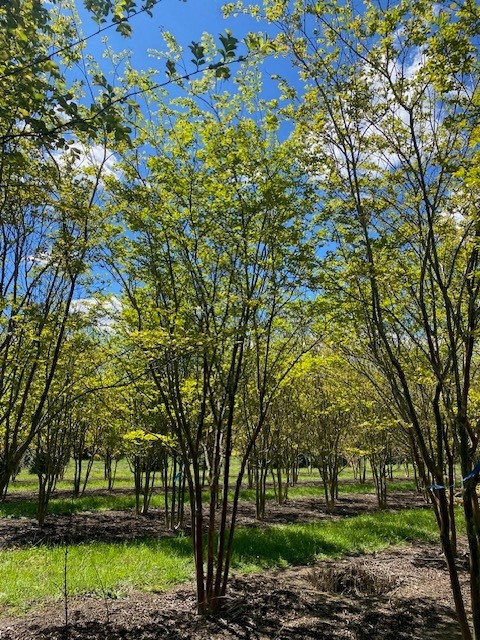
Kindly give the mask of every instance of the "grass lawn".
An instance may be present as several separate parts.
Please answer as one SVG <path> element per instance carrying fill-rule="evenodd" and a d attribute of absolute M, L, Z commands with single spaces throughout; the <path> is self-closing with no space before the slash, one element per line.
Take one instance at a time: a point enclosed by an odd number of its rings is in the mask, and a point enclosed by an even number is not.
<path fill-rule="evenodd" d="M 132 587 L 147 590 L 165 590 L 169 586 L 190 578 L 193 571 L 190 540 L 185 537 L 155 541 L 148 540 L 117 544 L 96 542 L 66 547 L 35 546 L 30 548 L 0 551 L 0 606 L 11 608 L 21 612 L 50 598 L 59 599 L 63 596 L 65 562 L 67 562 L 67 586 L 69 594 L 94 593 L 100 596 L 120 596 Z"/>
<path fill-rule="evenodd" d="M 37 477 L 31 474 L 24 468 L 18 475 L 15 481 L 9 485 L 9 495 L 29 491 L 37 491 L 38 487 Z M 93 464 L 87 487 L 87 492 L 91 490 L 107 490 L 107 483 L 104 477 L 104 463 L 96 459 Z M 126 459 L 122 459 L 118 462 L 115 484 L 115 489 L 133 489 L 133 475 Z M 364 492 L 369 486 L 373 492 L 374 488 L 371 474 L 367 475 L 367 481 L 364 485 L 354 481 L 352 469 L 348 468 L 343 469 L 339 477 L 341 486 L 350 487 L 357 487 L 359 491 Z M 74 463 L 72 459 L 67 467 L 63 480 L 58 481 L 57 490 L 73 490 Z M 300 468 L 299 483 L 306 481 L 320 483 L 319 473 L 314 469 L 310 475 L 305 468 Z M 238 464 L 235 458 L 232 465 L 231 481 L 235 482 L 238 469 Z M 394 470 L 395 479 L 404 479 L 404 469 Z M 409 487 L 415 488 L 413 479 L 407 482 Z M 87 461 L 83 461 L 85 471 Z"/>
<path fill-rule="evenodd" d="M 55 497 L 55 495 L 50 499 L 48 511 L 49 515 L 64 515 L 88 511 L 119 510 L 134 509 L 135 505 L 133 487 L 130 494 L 118 494 L 100 495 L 88 492 L 83 496 L 78 498 L 68 497 Z M 36 517 L 37 509 L 37 499 L 23 498 L 21 492 L 16 492 L 11 500 L 0 504 L 0 517 Z M 322 485 L 299 485 L 289 488 L 288 495 L 290 499 L 324 498 L 324 493 Z M 376 489 L 372 482 L 361 485 L 347 483 L 339 485 L 339 494 L 374 494 Z M 389 491 L 414 491 L 415 487 L 412 481 L 394 481 L 389 484 Z M 255 489 L 241 489 L 240 500 L 253 502 L 255 498 Z M 157 493 L 152 496 L 150 504 L 152 508 L 158 507 L 163 509 L 164 503 L 163 494 Z M 268 488 L 266 494 L 267 500 L 275 500 L 275 495 L 273 488 Z M 207 492 L 204 500 L 208 499 Z M 231 498 L 234 492 L 230 492 Z"/>
<path fill-rule="evenodd" d="M 18 475 L 15 481 L 10 483 L 8 490 L 9 494 L 20 493 L 27 491 L 38 491 L 38 485 L 37 477 L 31 474 L 24 468 Z M 133 489 L 133 475 L 126 459 L 121 459 L 118 464 L 115 483 L 115 489 Z M 93 464 L 91 473 L 88 480 L 87 491 L 95 489 L 107 490 L 107 482 L 104 477 L 104 466 L 102 461 L 95 460 Z M 64 478 L 57 483 L 57 489 L 71 491 L 73 488 L 74 466 L 74 461 L 71 459 L 64 474 Z M 83 461 L 83 469 L 82 473 L 84 474 L 88 461 Z"/>
<path fill-rule="evenodd" d="M 89 511 L 122 510 L 135 509 L 135 497 L 132 489 L 132 494 L 110 495 L 103 495 L 87 494 L 79 498 L 67 497 L 52 497 L 49 502 L 48 515 L 66 515 Z M 23 499 L 19 496 L 18 498 L 4 503 L 0 503 L 0 517 L 36 517 L 37 509 L 37 499 Z M 158 494 L 152 496 L 151 503 L 151 507 L 163 507 L 164 503 L 163 495 Z"/>

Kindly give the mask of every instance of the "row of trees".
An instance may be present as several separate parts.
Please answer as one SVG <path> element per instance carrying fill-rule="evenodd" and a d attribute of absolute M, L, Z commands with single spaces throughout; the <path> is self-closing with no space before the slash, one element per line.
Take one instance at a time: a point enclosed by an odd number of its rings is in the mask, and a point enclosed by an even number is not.
<path fill-rule="evenodd" d="M 348 372 L 348 363 L 337 356 L 311 354 L 282 385 L 281 391 L 272 402 L 269 413 L 248 457 L 246 483 L 256 491 L 256 518 L 265 518 L 267 487 L 273 484 L 278 504 L 286 503 L 289 488 L 297 483 L 300 466 L 308 467 L 311 477 L 319 477 L 324 487 L 327 511 L 333 513 L 338 492 L 338 475 L 348 464 L 360 482 L 366 480 L 356 468 L 368 461 L 374 479 L 380 508 L 386 507 L 387 481 L 395 464 L 413 461 L 412 471 L 416 471 L 413 455 L 405 435 L 396 422 L 381 413 L 379 400 L 366 385 L 353 386 L 354 371 Z M 164 488 L 166 525 L 173 528 L 179 524 L 174 514 L 184 500 L 186 475 L 183 471 L 182 453 L 163 408 L 159 405 L 155 387 L 143 379 L 141 384 L 124 386 L 113 402 L 105 390 L 86 393 L 79 401 L 64 404 L 61 411 L 37 435 L 21 463 L 39 478 L 38 521 L 43 525 L 52 491 L 63 477 L 69 462 L 74 461 L 72 495 L 80 498 L 86 491 L 94 461 L 102 461 L 108 489 L 113 490 L 118 461 L 126 457 L 132 470 L 138 515 L 147 513 L 154 486 Z M 235 458 L 241 457 L 250 443 L 242 428 L 251 403 L 241 403 L 239 417 L 233 425 L 235 444 L 233 450 Z M 202 489 L 208 484 L 209 459 L 204 456 L 200 459 Z M 176 495 L 170 504 L 171 492 Z"/>
<path fill-rule="evenodd" d="M 479 6 L 474 2 L 434 4 L 422 0 L 381 5 L 367 2 L 360 13 L 354 3 L 299 2 L 292 8 L 280 2 L 265 3 L 279 29 L 277 44 L 290 54 L 307 86 L 297 116 L 298 128 L 309 141 L 304 159 L 319 185 L 320 218 L 334 245 L 325 262 L 321 281 L 325 294 L 335 301 L 337 313 L 344 319 L 345 329 L 337 338 L 347 348 L 351 362 L 385 395 L 385 403 L 407 430 L 426 484 L 433 478 L 434 505 L 463 639 L 472 637 L 459 584 L 456 562 L 456 529 L 454 503 L 454 464 L 459 460 L 464 480 L 462 498 L 469 548 L 473 635 L 480 638 L 480 515 L 477 495 L 478 409 L 475 390 L 478 361 L 479 284 L 478 277 L 478 114 L 478 66 Z M 351 348 L 351 334 L 356 335 L 356 348 Z"/>
<path fill-rule="evenodd" d="M 230 34 L 222 37 L 220 50 L 208 35 L 190 47 L 199 76 L 179 78 L 181 49 L 170 36 L 169 81 L 179 84 L 173 100 L 146 74 L 134 72 L 127 63 L 119 88 L 111 87 L 97 68 L 91 77 L 93 105 L 87 108 L 66 81 L 64 70 L 82 54 L 64 5 L 47 14 L 41 3 L 20 1 L 0 6 L 0 21 L 5 30 L 0 121 L 2 199 L 0 205 L 0 433 L 2 438 L 0 494 L 4 495 L 12 474 L 35 439 L 63 438 L 72 424 L 101 414 L 105 390 L 115 388 L 119 403 L 108 414 L 145 434 L 165 435 L 181 456 L 190 503 L 199 613 L 216 612 L 226 591 L 240 486 L 251 461 L 259 483 L 257 510 L 262 514 L 262 484 L 275 447 L 278 494 L 284 497 L 288 454 L 301 424 L 310 435 L 309 449 L 321 452 L 317 463 L 332 507 L 339 456 L 346 427 L 368 433 L 370 443 L 384 443 L 392 428 L 413 453 L 423 482 L 430 486 L 463 638 L 480 638 L 480 516 L 477 496 L 478 398 L 478 61 L 479 9 L 474 0 L 452 3 L 403 0 L 391 3 L 264 0 L 263 6 L 226 5 L 226 12 L 251 12 L 267 21 L 270 38 L 250 34 L 232 82 L 227 84 L 239 42 Z M 472 630 L 469 626 L 456 568 L 455 464 L 459 462 L 464 480 L 462 499 L 470 553 Z M 266 101 L 261 94 L 261 57 L 273 53 L 298 70 L 301 85 L 278 77 L 278 98 Z M 96 292 L 107 269 L 122 290 L 114 324 L 108 323 Z M 381 450 L 372 445 L 372 464 L 378 471 L 379 500 L 384 499 Z M 230 505 L 228 482 L 234 451 L 242 460 Z M 122 398 L 131 386 L 151 385 L 130 404 Z M 14 73 L 26 84 L 21 102 L 10 80 Z M 113 7 L 113 19 L 123 31 L 127 16 Z M 207 506 L 201 501 L 205 467 L 209 498 Z M 90 4 L 107 17 L 112 7 Z M 144 95 L 144 102 L 131 102 L 131 95 Z M 85 162 L 89 149 L 97 160 Z"/>

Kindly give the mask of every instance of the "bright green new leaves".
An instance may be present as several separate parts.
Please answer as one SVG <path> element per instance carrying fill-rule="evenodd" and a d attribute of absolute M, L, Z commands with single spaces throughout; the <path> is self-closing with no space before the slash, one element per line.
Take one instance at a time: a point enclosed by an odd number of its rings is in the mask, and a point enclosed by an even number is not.
<path fill-rule="evenodd" d="M 228 106 L 220 101 L 216 107 L 223 110 L 225 122 L 218 122 L 208 112 L 198 115 L 176 113 L 171 130 L 158 130 L 150 144 L 156 148 L 156 154 L 147 160 L 149 175 L 140 181 L 132 174 L 132 187 L 120 188 L 119 194 L 128 200 L 125 217 L 136 238 L 131 244 L 135 251 L 131 265 L 138 280 L 142 281 L 153 268 L 155 279 L 143 288 L 135 290 L 141 312 L 139 337 L 146 346 L 164 344 L 187 352 L 198 347 L 219 349 L 218 343 L 228 342 L 240 332 L 244 336 L 243 324 L 261 308 L 272 303 L 278 290 L 296 292 L 296 296 L 308 285 L 307 274 L 313 258 L 307 239 L 304 213 L 312 208 L 311 191 L 294 162 L 295 147 L 288 143 L 281 146 L 275 142 L 274 132 L 265 134 L 257 123 L 246 118 L 234 122 Z"/>
<path fill-rule="evenodd" d="M 217 121 L 206 111 L 201 118 L 178 112 L 170 130 L 160 130 L 149 143 L 156 146 L 156 154 L 148 159 L 148 173 L 140 182 L 134 173 L 129 186 L 118 185 L 115 207 L 121 207 L 133 234 L 129 244 L 129 275 L 132 285 L 129 289 L 133 306 L 127 314 L 137 330 L 133 335 L 166 385 L 170 367 L 186 366 L 180 381 L 182 409 L 188 416 L 201 409 L 201 403 L 194 407 L 206 390 L 196 378 L 202 356 L 211 361 L 208 385 L 210 393 L 216 394 L 228 379 L 233 351 L 257 340 L 261 333 L 274 331 L 280 336 L 289 330 L 288 309 L 296 314 L 299 328 L 308 321 L 297 303 L 308 296 L 309 276 L 314 258 L 307 234 L 308 228 L 304 213 L 312 208 L 311 190 L 294 161 L 294 147 L 288 143 L 280 145 L 253 120 L 240 118 L 234 121 L 229 105 L 220 101 L 216 108 L 225 110 L 224 122 Z"/>
<path fill-rule="evenodd" d="M 46 144 L 55 139 L 55 132 L 62 119 L 60 112 L 55 110 L 63 107 L 74 98 L 66 89 L 58 60 L 51 59 L 49 55 L 50 46 L 55 42 L 70 42 L 74 37 L 72 26 L 61 20 L 55 6 L 51 12 L 39 2 L 32 0 L 17 0 L 13 2 L 3 3 L 0 7 L 0 91 L 2 98 L 0 102 L 0 142 L 3 144 L 19 135 L 44 136 Z M 77 48 L 73 47 L 61 55 L 61 60 L 67 64 L 75 59 L 78 53 Z"/>
<path fill-rule="evenodd" d="M 368 2 L 361 13 L 351 3 L 341 7 L 327 2 L 305 8 L 312 16 L 303 28 L 298 20 L 301 9 L 284 19 L 282 31 L 294 54 L 308 87 L 298 115 L 300 135 L 307 140 L 305 163 L 318 185 L 323 201 L 322 220 L 340 250 L 330 253 L 330 272 L 324 274 L 324 286 L 341 304 L 338 315 L 353 325 L 373 358 L 390 371 L 389 379 L 403 415 L 414 413 L 415 391 L 407 392 L 405 380 L 430 386 L 430 394 L 439 383 L 446 403 L 452 382 L 459 391 L 465 374 L 457 354 L 460 349 L 472 353 L 463 338 L 468 310 L 479 295 L 473 279 L 476 267 L 476 193 L 466 194 L 463 179 L 475 166 L 475 151 L 471 143 L 476 111 L 475 96 L 479 62 L 471 55 L 477 29 L 476 8 L 454 10 L 451 6 L 404 2 L 384 9 Z M 459 35 L 455 53 L 464 63 L 438 68 L 438 47 L 454 50 L 452 31 Z M 400 365 L 407 377 L 398 378 Z"/>
<path fill-rule="evenodd" d="M 0 480 L 0 495 L 5 490 L 11 474 L 34 439 L 54 414 L 57 421 L 64 390 L 72 392 L 71 381 L 62 369 L 73 342 L 72 333 L 86 330 L 85 316 L 74 314 L 74 298 L 84 296 L 89 283 L 90 269 L 102 240 L 103 214 L 95 202 L 101 183 L 102 165 L 87 171 L 79 168 L 75 157 L 65 153 L 55 161 L 34 142 L 21 136 L 15 143 L 18 154 L 5 153 L 0 161 L 3 183 L 0 219 L 0 433 L 2 438 Z"/>
<path fill-rule="evenodd" d="M 253 110 L 258 77 L 253 69 L 246 69 L 238 79 L 238 95 L 218 94 L 214 74 L 192 84 L 192 94 L 167 108 L 157 104 L 157 121 L 142 123 L 138 140 L 147 150 L 144 158 L 141 146 L 126 155 L 122 168 L 126 181 L 111 184 L 111 207 L 125 220 L 126 232 L 112 249 L 125 290 L 125 330 L 154 379 L 171 429 L 177 438 L 187 474 L 194 529 L 199 610 L 215 610 L 221 591 L 226 588 L 234 522 L 227 525 L 228 473 L 234 443 L 246 440 L 239 482 L 251 447 L 261 428 L 271 399 L 286 374 L 310 343 L 310 289 L 316 259 L 310 223 L 315 193 L 296 159 L 300 146 L 293 142 L 278 143 L 276 136 L 277 122 L 270 109 L 256 120 L 245 114 Z M 204 526 L 200 474 L 201 464 L 206 466 L 210 494 L 207 571 L 203 576 L 204 551 L 202 540 Z M 243 390 L 253 397 L 251 429 L 242 429 L 240 408 Z M 217 551 L 215 540 L 215 512 L 217 503 L 223 504 Z"/>
<path fill-rule="evenodd" d="M 106 132 L 113 133 L 117 140 L 126 140 L 130 131 L 122 118 L 120 103 L 127 102 L 129 96 L 122 96 L 98 73 L 91 82 L 102 88 L 98 91 L 87 91 L 92 98 L 90 106 L 85 103 L 82 86 L 91 80 L 86 78 L 73 83 L 67 80 L 67 70 L 82 59 L 84 40 L 80 31 L 80 23 L 74 0 L 54 0 L 49 8 L 35 0 L 16 0 L 0 4 L 0 140 L 3 153 L 20 155 L 20 150 L 14 146 L 19 138 L 33 139 L 42 148 L 67 148 L 73 143 L 72 136 L 77 135 L 97 139 Z M 137 11 L 149 11 L 156 2 L 152 0 L 137 8 L 134 2 L 122 0 L 118 2 L 102 1 L 85 3 L 102 23 L 111 11 L 113 23 L 118 23 L 117 29 L 127 36 L 130 31 L 128 18 Z"/>

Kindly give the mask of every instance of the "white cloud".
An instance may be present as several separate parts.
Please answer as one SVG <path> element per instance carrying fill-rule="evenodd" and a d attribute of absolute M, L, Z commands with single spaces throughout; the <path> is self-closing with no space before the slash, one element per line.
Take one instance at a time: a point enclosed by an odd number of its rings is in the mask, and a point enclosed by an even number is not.
<path fill-rule="evenodd" d="M 92 311 L 96 306 L 97 302 L 94 298 L 83 298 L 81 299 L 76 299 L 72 300 L 70 307 L 71 312 L 76 313 L 88 313 Z"/>
<path fill-rule="evenodd" d="M 79 169 L 90 169 L 92 168 L 97 171 L 101 170 L 104 176 L 107 175 L 117 175 L 117 160 L 114 152 L 103 146 L 98 144 L 90 146 L 86 146 L 81 143 L 75 143 L 72 147 L 72 149 L 78 150 L 78 156 L 75 162 L 75 167 Z"/>
<path fill-rule="evenodd" d="M 340 122 L 341 134 L 331 121 L 326 121 L 321 132 L 312 131 L 305 139 L 306 150 L 310 157 L 310 164 L 307 168 L 311 180 L 321 182 L 328 174 L 328 159 L 334 163 L 336 172 L 345 180 L 348 176 L 348 162 L 355 162 L 357 172 L 375 179 L 396 170 L 404 160 L 416 152 L 411 141 L 411 106 L 414 117 L 413 126 L 417 139 L 417 148 L 427 159 L 431 156 L 437 130 L 444 116 L 436 104 L 433 90 L 428 86 L 429 78 L 424 76 L 424 69 L 427 62 L 427 53 L 420 47 L 407 47 L 404 42 L 405 35 L 402 29 L 394 35 L 398 49 L 404 52 L 395 59 L 373 58 L 372 64 L 365 62 L 362 73 L 359 69 L 359 86 L 352 82 L 352 104 L 356 103 L 355 91 L 361 90 L 363 82 L 369 95 L 369 103 L 360 116 L 358 111 L 344 108 Z M 322 167 L 322 158 L 326 158 L 324 170 Z"/>
<path fill-rule="evenodd" d="M 68 150 L 57 151 L 54 155 L 55 161 L 61 166 L 70 166 L 79 173 L 79 175 L 90 179 L 103 178 L 109 176 L 114 176 L 118 178 L 120 175 L 117 158 L 112 150 L 100 144 L 90 145 L 86 145 L 79 141 L 75 141 Z"/>
<path fill-rule="evenodd" d="M 81 298 L 72 300 L 70 308 L 72 313 L 87 314 L 92 315 L 97 329 L 107 332 L 112 332 L 122 310 L 123 306 L 121 300 L 114 295 L 104 299 L 99 299 L 91 297 L 87 298 Z"/>
<path fill-rule="evenodd" d="M 36 253 L 26 256 L 26 261 L 29 263 L 36 264 L 40 266 L 46 266 L 51 263 L 52 258 L 50 253 L 46 251 L 40 251 Z"/>

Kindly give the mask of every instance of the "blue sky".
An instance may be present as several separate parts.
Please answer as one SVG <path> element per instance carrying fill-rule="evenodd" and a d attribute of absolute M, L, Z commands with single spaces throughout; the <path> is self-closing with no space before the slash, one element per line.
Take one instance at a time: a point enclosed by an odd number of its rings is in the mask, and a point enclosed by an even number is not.
<path fill-rule="evenodd" d="M 153 18 L 144 14 L 133 17 L 130 22 L 133 32 L 131 37 L 126 38 L 117 33 L 114 27 L 99 35 L 95 35 L 88 40 L 87 51 L 100 61 L 105 46 L 102 42 L 102 36 L 107 36 L 109 45 L 116 51 L 127 49 L 132 51 L 132 61 L 135 68 L 140 69 L 161 67 L 162 73 L 166 62 L 148 56 L 148 49 L 163 50 L 165 46 L 161 34 L 163 30 L 171 32 L 184 48 L 193 41 L 199 41 L 203 32 L 209 32 L 218 39 L 218 35 L 229 28 L 240 41 L 250 31 L 262 30 L 262 24 L 246 16 L 224 19 L 221 9 L 226 0 L 161 0 L 153 10 Z M 81 2 L 77 0 L 77 5 L 83 23 L 82 27 L 85 35 L 94 34 L 98 27 L 90 18 Z"/>

